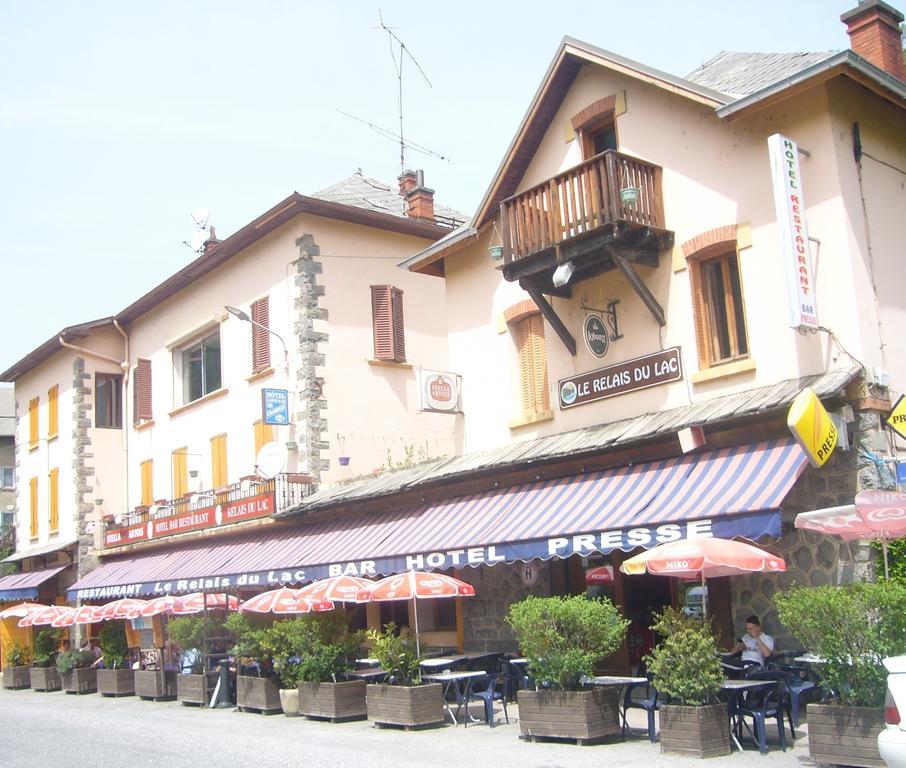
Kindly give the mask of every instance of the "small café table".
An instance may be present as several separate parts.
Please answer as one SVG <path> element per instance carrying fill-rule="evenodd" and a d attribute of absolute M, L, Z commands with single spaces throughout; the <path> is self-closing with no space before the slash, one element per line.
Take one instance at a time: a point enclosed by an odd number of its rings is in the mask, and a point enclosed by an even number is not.
<path fill-rule="evenodd" d="M 366 657 L 364 658 L 360 658 L 355 660 L 358 667 L 360 668 L 375 667 L 379 666 L 379 659 L 372 657 Z"/>
<path fill-rule="evenodd" d="M 724 679 L 720 684 L 721 690 L 729 693 L 728 707 L 731 719 L 730 728 L 730 736 L 739 751 L 743 751 L 741 744 L 736 734 L 744 724 L 736 709 L 736 704 L 743 693 L 747 691 L 762 689 L 774 686 L 777 681 L 771 680 Z"/>
<path fill-rule="evenodd" d="M 465 716 L 463 721 L 464 727 L 469 722 L 477 723 L 481 721 L 471 716 L 468 706 L 472 683 L 476 677 L 484 677 L 487 673 L 479 671 L 451 671 L 421 675 L 423 679 L 434 682 L 443 683 L 443 705 L 446 711 L 452 718 L 454 725 L 458 723 L 458 713 L 465 706 Z M 451 691 L 457 705 L 455 714 L 448 700 Z"/>
<path fill-rule="evenodd" d="M 363 668 L 365 669 L 352 670 L 346 673 L 348 678 L 365 680 L 367 682 L 378 682 L 387 676 L 388 672 L 382 668 L 376 667 Z"/>
<path fill-rule="evenodd" d="M 436 670 L 451 669 L 469 658 L 465 655 L 454 655 L 456 656 L 433 657 L 425 658 L 420 661 L 420 666 L 424 669 L 429 672 Z"/>

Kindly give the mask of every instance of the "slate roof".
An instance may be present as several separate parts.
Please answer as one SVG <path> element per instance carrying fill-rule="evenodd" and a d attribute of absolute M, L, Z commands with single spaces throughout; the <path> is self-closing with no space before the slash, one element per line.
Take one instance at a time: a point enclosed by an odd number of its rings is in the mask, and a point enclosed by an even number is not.
<path fill-rule="evenodd" d="M 376 212 L 407 218 L 405 200 L 399 193 L 399 185 L 391 185 L 365 176 L 360 168 L 355 174 L 311 195 L 311 197 L 343 204 Z M 438 223 L 457 226 L 468 220 L 469 216 L 457 210 L 440 204 L 435 200 L 434 209 L 436 218 L 441 219 Z"/>
<path fill-rule="evenodd" d="M 722 51 L 689 74 L 686 79 L 728 95 L 739 97 L 751 94 L 762 89 L 812 65 L 822 61 L 837 53 L 837 51 L 788 53 L 756 53 Z"/>

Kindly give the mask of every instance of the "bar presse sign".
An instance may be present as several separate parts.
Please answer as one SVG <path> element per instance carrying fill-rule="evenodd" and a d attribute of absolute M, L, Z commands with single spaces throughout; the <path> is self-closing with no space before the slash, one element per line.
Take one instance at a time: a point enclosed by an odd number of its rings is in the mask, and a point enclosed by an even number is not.
<path fill-rule="evenodd" d="M 669 349 L 563 379 L 558 382 L 558 389 L 560 408 L 564 409 L 665 383 L 683 379 L 682 366 L 679 346 Z"/>

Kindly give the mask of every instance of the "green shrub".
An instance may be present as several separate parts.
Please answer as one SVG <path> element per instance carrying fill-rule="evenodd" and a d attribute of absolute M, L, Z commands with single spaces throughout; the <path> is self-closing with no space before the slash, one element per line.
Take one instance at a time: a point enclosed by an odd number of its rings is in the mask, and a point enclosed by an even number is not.
<path fill-rule="evenodd" d="M 675 609 L 667 608 L 660 614 L 655 614 L 656 623 L 652 627 L 662 638 L 645 660 L 654 685 L 660 692 L 669 696 L 670 702 L 683 705 L 698 706 L 710 703 L 714 700 L 724 676 L 719 662 L 717 645 L 711 629 L 711 620 L 688 616 Z"/>
<path fill-rule="evenodd" d="M 56 666 L 58 671 L 61 676 L 66 675 L 71 669 L 87 667 L 91 666 L 95 659 L 94 654 L 88 650 L 72 649 L 74 650 L 65 651 L 58 653 L 56 659 Z"/>
<path fill-rule="evenodd" d="M 31 663 L 31 657 L 27 648 L 22 648 L 17 641 L 13 641 L 11 645 L 6 650 L 4 656 L 4 666 L 23 666 Z"/>
<path fill-rule="evenodd" d="M 129 653 L 124 624 L 120 621 L 109 621 L 104 623 L 99 636 L 99 640 L 103 657 L 103 663 L 108 668 L 122 668 L 126 666 Z"/>
<path fill-rule="evenodd" d="M 267 634 L 272 618 L 256 617 L 250 619 L 246 614 L 237 612 L 230 615 L 223 626 L 234 636 L 235 646 L 230 650 L 231 654 L 239 659 L 246 659 L 264 664 L 271 662 L 271 654 L 268 648 Z"/>
<path fill-rule="evenodd" d="M 383 633 L 373 629 L 367 630 L 367 639 L 372 642 L 372 652 L 382 668 L 388 672 L 388 683 L 404 686 L 413 686 L 421 684 L 420 658 L 417 652 L 415 639 L 409 635 L 398 633 L 395 623 L 391 621 L 385 625 Z"/>
<path fill-rule="evenodd" d="M 167 625 L 168 633 L 171 641 L 176 644 L 183 650 L 194 648 L 200 650 L 204 642 L 205 632 L 204 619 L 198 615 L 181 616 L 170 619 Z"/>
<path fill-rule="evenodd" d="M 620 648 L 630 622 L 622 617 L 612 602 L 605 598 L 593 599 L 581 595 L 570 597 L 530 597 L 511 605 L 506 619 L 515 632 L 519 646 L 529 660 L 528 669 L 539 684 L 562 690 L 578 690 L 582 678 L 593 674 L 595 663 L 613 653 Z"/>
<path fill-rule="evenodd" d="M 873 583 L 861 583 L 838 587 L 797 587 L 775 597 L 779 618 L 805 647 L 825 661 L 819 668 L 827 687 L 835 691 L 842 703 L 854 706 L 883 706 L 885 696 L 887 673 L 882 663 L 884 657 L 906 653 L 906 585 L 894 581 Z"/>
<path fill-rule="evenodd" d="M 37 632 L 34 639 L 34 665 L 37 667 L 50 667 L 54 665 L 57 654 L 57 647 L 59 643 L 61 634 L 60 632 L 48 629 L 44 629 Z"/>

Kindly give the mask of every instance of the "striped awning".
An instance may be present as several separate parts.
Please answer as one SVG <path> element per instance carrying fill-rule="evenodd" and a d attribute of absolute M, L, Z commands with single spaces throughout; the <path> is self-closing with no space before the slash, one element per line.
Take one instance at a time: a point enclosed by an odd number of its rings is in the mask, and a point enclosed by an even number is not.
<path fill-rule="evenodd" d="M 712 451 L 533 483 L 387 512 L 326 519 L 283 528 L 274 527 L 218 541 L 193 542 L 107 562 L 71 586 L 70 598 L 91 599 L 130 594 L 150 594 L 302 582 L 334 574 L 381 575 L 416 568 L 448 568 L 634 549 L 690 536 L 709 535 L 755 539 L 780 533 L 780 505 L 808 462 L 802 450 L 790 438 Z"/>
<path fill-rule="evenodd" d="M 56 575 L 69 565 L 65 565 L 56 567 L 34 571 L 18 572 L 0 578 L 0 601 L 7 601 L 34 598 L 38 597 L 38 588 L 45 582 Z"/>

